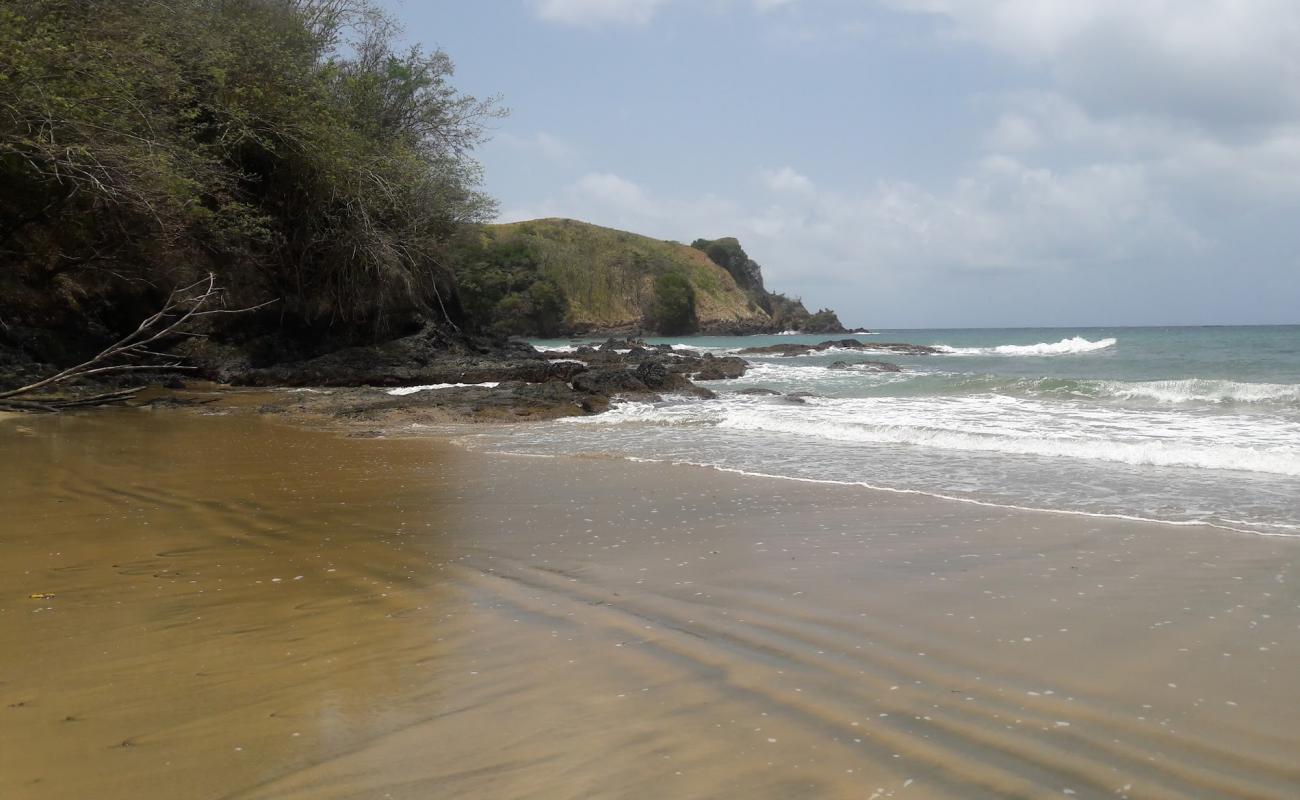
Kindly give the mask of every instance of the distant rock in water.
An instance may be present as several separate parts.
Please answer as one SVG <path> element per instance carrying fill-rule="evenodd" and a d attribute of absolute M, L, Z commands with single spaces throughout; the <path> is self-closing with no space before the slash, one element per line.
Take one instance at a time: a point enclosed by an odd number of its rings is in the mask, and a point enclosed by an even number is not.
<path fill-rule="evenodd" d="M 738 351 L 743 355 L 762 355 L 793 356 L 804 355 L 833 349 L 896 353 L 907 355 L 926 355 L 939 354 L 944 351 L 931 346 L 907 343 L 887 342 L 864 343 L 857 339 L 826 340 L 816 345 L 778 344 L 752 347 Z M 863 362 L 882 364 L 886 362 Z"/>
<path fill-rule="evenodd" d="M 865 371 L 876 372 L 885 372 L 892 373 L 901 372 L 902 368 L 895 364 L 879 361 L 864 361 L 856 362 L 836 361 L 829 365 L 828 369 L 841 370 L 861 369 Z"/>

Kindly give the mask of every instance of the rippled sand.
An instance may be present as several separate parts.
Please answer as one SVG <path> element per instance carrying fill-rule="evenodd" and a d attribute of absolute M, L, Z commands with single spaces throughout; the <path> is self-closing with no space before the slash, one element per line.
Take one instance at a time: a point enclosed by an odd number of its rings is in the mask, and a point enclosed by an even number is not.
<path fill-rule="evenodd" d="M 1300 797 L 1300 543 L 1203 530 L 993 510 L 912 497 L 598 459 L 555 460 L 476 455 L 430 440 L 349 439 L 250 417 L 131 411 L 0 421 L 0 798 L 388 798 L 999 797 Z"/>

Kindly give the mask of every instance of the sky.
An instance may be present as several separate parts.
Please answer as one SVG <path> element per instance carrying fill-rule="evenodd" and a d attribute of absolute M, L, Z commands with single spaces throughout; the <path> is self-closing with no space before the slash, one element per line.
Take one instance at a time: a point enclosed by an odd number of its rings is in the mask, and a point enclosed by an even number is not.
<path fill-rule="evenodd" d="M 481 97 L 499 95 L 510 116 L 492 122 L 491 139 L 477 153 L 502 222 L 559 215 L 687 243 L 697 238 L 735 236 L 762 267 L 768 287 L 838 311 L 845 324 L 878 328 L 1300 323 L 1300 3 L 1287 0 L 398 0 L 382 1 L 404 24 L 406 38 L 452 56 L 459 90 Z"/>

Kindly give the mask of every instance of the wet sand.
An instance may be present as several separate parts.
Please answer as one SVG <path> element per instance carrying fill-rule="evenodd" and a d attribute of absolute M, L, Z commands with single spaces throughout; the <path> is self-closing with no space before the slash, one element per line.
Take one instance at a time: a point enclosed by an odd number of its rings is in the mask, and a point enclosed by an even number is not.
<path fill-rule="evenodd" d="M 1185 528 L 984 508 L 924 498 L 609 460 L 483 456 L 429 439 L 352 439 L 252 416 L 130 410 L 0 421 L 0 798 L 445 798 L 1300 797 L 1300 542 Z"/>

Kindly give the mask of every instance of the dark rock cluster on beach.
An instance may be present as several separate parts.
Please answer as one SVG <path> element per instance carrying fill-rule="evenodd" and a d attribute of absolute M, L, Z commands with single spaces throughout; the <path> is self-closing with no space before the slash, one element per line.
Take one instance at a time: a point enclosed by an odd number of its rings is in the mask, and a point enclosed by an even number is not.
<path fill-rule="evenodd" d="M 663 393 L 682 393 L 708 398 L 715 393 L 692 382 L 743 377 L 749 363 L 740 358 L 647 344 L 637 339 L 607 339 L 603 344 L 578 347 L 574 352 L 540 351 L 518 340 L 494 345 L 450 347 L 426 332 L 371 347 L 350 348 L 311 359 L 258 368 L 228 362 L 218 365 L 208 377 L 226 384 L 254 387 L 310 388 L 327 391 L 292 394 L 266 407 L 267 412 L 324 411 L 337 418 L 361 421 L 405 417 L 412 421 L 428 418 L 486 421 L 553 418 L 606 411 L 614 397 L 657 399 Z M 375 389 L 443 385 L 440 389 L 397 395 Z"/>
<path fill-rule="evenodd" d="M 346 347 L 315 357 L 258 365 L 248 352 L 201 341 L 185 355 L 195 367 L 182 377 L 173 372 L 132 378 L 174 390 L 199 381 L 229 386 L 272 390 L 271 399 L 260 408 L 267 413 L 311 413 L 351 422 L 419 422 L 532 420 L 601 413 L 617 398 L 659 400 L 663 394 L 686 394 L 704 398 L 716 397 L 714 391 L 695 382 L 740 379 L 750 366 L 744 358 L 649 344 L 635 337 L 612 338 L 559 351 L 538 350 L 523 340 L 452 338 L 431 328 L 372 346 Z M 936 352 L 923 346 L 842 339 L 811 345 L 778 345 L 750 348 L 741 353 L 778 356 L 822 352 L 832 349 L 917 354 Z M 830 364 L 831 369 L 895 372 L 901 368 L 887 361 L 843 360 Z M 781 402 L 803 404 L 807 395 L 750 387 L 743 394 L 768 395 Z M 155 405 L 182 405 L 201 401 L 164 395 L 147 401 Z M 398 393 L 390 391 L 402 387 L 437 387 Z M 99 384 L 82 387 L 85 392 L 104 388 Z"/>

